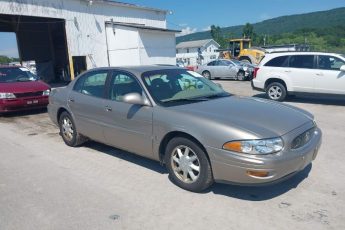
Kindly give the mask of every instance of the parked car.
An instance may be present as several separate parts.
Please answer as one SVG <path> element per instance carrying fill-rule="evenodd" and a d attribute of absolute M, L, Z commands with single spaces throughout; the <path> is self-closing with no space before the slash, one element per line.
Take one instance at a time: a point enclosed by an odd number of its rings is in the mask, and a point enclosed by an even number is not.
<path fill-rule="evenodd" d="M 247 184 L 263 184 L 283 180 L 302 170 L 316 158 L 321 141 L 321 131 L 315 124 L 313 115 L 301 109 L 263 99 L 238 97 L 226 92 L 216 84 L 196 73 L 183 68 L 163 66 L 142 66 L 123 68 L 100 68 L 91 70 L 80 75 L 66 87 L 53 90 L 51 94 L 48 109 L 51 120 L 59 127 L 62 138 L 68 146 L 78 146 L 90 139 L 130 152 L 159 161 L 166 166 L 174 183 L 187 190 L 198 192 L 208 188 L 214 181 Z"/>
<path fill-rule="evenodd" d="M 306 94 L 326 94 L 345 95 L 345 55 L 319 52 L 287 52 L 285 53 L 280 53 L 266 54 L 266 55 L 254 72 L 254 78 L 252 81 L 252 87 L 257 90 L 264 91 L 271 100 L 282 101 L 289 95 L 297 95 L 301 93 Z"/>
<path fill-rule="evenodd" d="M 34 109 L 47 107 L 48 103 L 48 99 L 50 92 L 50 86 L 43 82 L 39 80 L 40 79 L 26 68 L 15 66 L 0 66 L 0 113 L 12 112 L 13 111 Z"/>
<path fill-rule="evenodd" d="M 240 80 L 245 80 L 251 77 L 251 73 L 253 72 L 254 68 L 251 67 L 250 64 L 246 64 L 241 62 L 237 60 L 219 59 L 212 61 L 204 65 L 197 66 L 195 71 L 202 75 L 206 78 L 210 79 L 219 78 L 226 78 Z"/>

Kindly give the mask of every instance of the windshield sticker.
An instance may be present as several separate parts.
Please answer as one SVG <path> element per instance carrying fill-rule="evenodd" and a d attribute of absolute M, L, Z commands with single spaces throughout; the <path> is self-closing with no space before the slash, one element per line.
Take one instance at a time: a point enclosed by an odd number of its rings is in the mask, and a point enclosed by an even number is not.
<path fill-rule="evenodd" d="M 29 72 L 30 71 L 26 68 L 19 68 L 20 70 L 25 72 Z"/>
<path fill-rule="evenodd" d="M 203 78 L 203 76 L 196 72 L 192 71 L 186 71 L 191 75 L 195 77 L 202 78 Z"/>

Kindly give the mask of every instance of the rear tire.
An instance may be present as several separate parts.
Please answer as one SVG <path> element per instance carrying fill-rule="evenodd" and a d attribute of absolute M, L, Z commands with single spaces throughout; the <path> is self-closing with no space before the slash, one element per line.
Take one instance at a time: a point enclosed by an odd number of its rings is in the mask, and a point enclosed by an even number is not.
<path fill-rule="evenodd" d="M 244 58 L 240 58 L 239 61 L 246 63 L 252 64 L 252 63 L 251 59 L 247 57 L 242 57 Z"/>
<path fill-rule="evenodd" d="M 282 101 L 286 98 L 287 94 L 287 91 L 284 85 L 278 82 L 273 82 L 268 85 L 266 89 L 266 94 L 269 99 L 276 101 Z"/>
<path fill-rule="evenodd" d="M 213 176 L 210 163 L 206 154 L 204 150 L 197 144 L 191 140 L 187 138 L 181 137 L 176 137 L 169 141 L 166 148 L 165 155 L 165 161 L 170 177 L 174 184 L 186 190 L 194 192 L 200 192 L 210 187 L 213 183 Z"/>
<path fill-rule="evenodd" d="M 211 73 L 208 71 L 203 71 L 202 74 L 204 77 L 210 80 L 212 80 Z"/>
<path fill-rule="evenodd" d="M 60 134 L 65 143 L 69 146 L 74 147 L 80 146 L 82 144 L 87 141 L 87 138 L 78 133 L 78 131 L 76 130 L 74 121 L 72 117 L 69 113 L 65 111 L 66 112 L 62 112 L 59 118 L 59 122 Z"/>

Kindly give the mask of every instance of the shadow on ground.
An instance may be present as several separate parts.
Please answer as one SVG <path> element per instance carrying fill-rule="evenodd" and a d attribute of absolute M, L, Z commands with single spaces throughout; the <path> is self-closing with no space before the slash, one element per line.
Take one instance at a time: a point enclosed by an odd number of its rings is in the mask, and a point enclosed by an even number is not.
<path fill-rule="evenodd" d="M 343 96 L 306 96 L 303 95 L 299 96 L 291 96 L 287 98 L 284 101 L 284 102 L 301 103 L 313 104 L 326 105 L 345 106 L 345 97 Z M 263 93 L 258 93 L 260 94 L 253 95 L 253 97 L 267 99 L 266 95 Z"/>
<path fill-rule="evenodd" d="M 287 192 L 292 189 L 296 188 L 304 179 L 308 177 L 309 172 L 311 171 L 312 166 L 311 164 L 302 171 L 297 174 L 293 177 L 287 180 L 277 184 L 257 187 L 252 187 L 235 185 L 231 185 L 215 183 L 212 187 L 202 193 L 212 193 L 231 197 L 244 200 L 257 201 L 268 200 L 278 196 Z M 95 142 L 90 141 L 85 144 L 85 146 L 91 149 L 96 150 L 101 152 L 146 168 L 161 174 L 166 174 L 168 173 L 165 167 L 161 165 L 156 161 L 152 160 L 130 153 Z"/>
<path fill-rule="evenodd" d="M 47 113 L 47 109 L 45 108 L 40 109 L 28 110 L 12 112 L 0 114 L 0 118 L 2 117 L 8 119 L 19 117 L 23 117 L 33 115 L 37 115 L 45 113 Z"/>

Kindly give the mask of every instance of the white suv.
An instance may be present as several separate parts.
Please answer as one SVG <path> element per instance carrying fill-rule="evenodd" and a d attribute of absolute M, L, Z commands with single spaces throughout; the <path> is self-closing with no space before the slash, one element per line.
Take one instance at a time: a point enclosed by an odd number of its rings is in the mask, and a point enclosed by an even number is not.
<path fill-rule="evenodd" d="M 294 95 L 300 93 L 323 94 L 332 94 L 345 95 L 345 55 L 316 52 L 286 52 L 282 53 L 275 53 L 267 54 L 255 70 L 252 82 L 252 87 L 256 90 L 265 91 L 268 97 L 273 100 L 279 101 L 283 101 L 287 95 Z"/>

